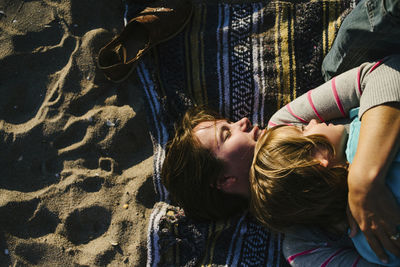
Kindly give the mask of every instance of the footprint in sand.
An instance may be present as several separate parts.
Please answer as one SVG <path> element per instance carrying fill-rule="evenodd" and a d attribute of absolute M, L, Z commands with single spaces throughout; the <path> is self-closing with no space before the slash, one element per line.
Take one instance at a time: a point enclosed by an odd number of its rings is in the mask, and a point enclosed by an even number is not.
<path fill-rule="evenodd" d="M 6 232 L 17 237 L 26 239 L 44 236 L 50 233 L 54 233 L 56 228 L 60 221 L 57 215 L 47 209 L 45 206 L 41 205 L 38 199 L 34 199 L 29 201 L 11 202 L 0 208 L 0 228 Z"/>
<path fill-rule="evenodd" d="M 88 242 L 97 238 L 105 233 L 108 229 L 110 225 L 111 219 L 111 212 L 105 208 L 100 206 L 93 206 L 85 208 L 79 209 L 74 210 L 67 218 L 65 222 L 65 234 L 67 239 L 76 245 L 89 243 Z"/>
<path fill-rule="evenodd" d="M 109 264 L 114 258 L 117 251 L 113 248 L 111 248 L 96 256 L 95 261 L 96 265 L 99 266 L 105 266 Z"/>
<path fill-rule="evenodd" d="M 0 144 L 0 158 L 2 159 L 0 163 L 0 189 L 14 190 L 22 192 L 32 192 L 56 183 L 61 179 L 59 175 L 62 169 L 62 164 L 57 158 L 57 152 L 46 139 L 42 136 L 40 127 L 36 127 L 27 133 L 18 135 L 14 134 L 7 134 L 11 138 L 6 138 L 6 142 Z M 13 141 L 7 142 L 7 139 L 14 139 Z M 0 138 L 3 136 L 0 131 Z"/>
<path fill-rule="evenodd" d="M 0 90 L 0 95 L 8 97 L 0 97 L 0 120 L 13 124 L 21 124 L 26 122 L 35 117 L 45 98 L 50 76 L 67 65 L 71 54 L 75 48 L 76 42 L 72 37 L 68 37 L 62 41 L 63 34 L 58 25 L 54 25 L 50 24 L 50 28 L 44 28 L 37 32 L 29 32 L 24 35 L 18 36 L 14 36 L 10 41 L 12 47 L 21 52 L 11 54 L 0 58 L 0 79 L 1 83 Z M 53 64 L 48 64 L 50 59 Z M 53 36 L 50 39 L 45 36 Z M 46 40 L 46 46 L 44 46 L 44 40 Z M 62 46 L 57 44 L 62 42 Z M 33 43 L 36 47 L 31 47 Z M 59 24 L 55 21 L 54 24 Z"/>
<path fill-rule="evenodd" d="M 62 247 L 56 247 L 56 246 L 45 243 L 31 242 L 33 243 L 21 243 L 17 245 L 15 249 L 14 266 L 29 266 L 33 265 L 38 266 L 57 266 L 73 267 L 83 266 L 73 262 L 73 258 L 63 251 Z"/>
<path fill-rule="evenodd" d="M 146 179 L 144 183 L 140 186 L 138 192 L 136 196 L 136 201 L 141 204 L 145 207 L 147 208 L 151 208 L 154 206 L 156 197 L 154 189 L 153 179 Z M 149 197 L 149 195 L 152 195 L 152 197 Z"/>
<path fill-rule="evenodd" d="M 77 186 L 83 189 L 84 191 L 89 192 L 95 192 L 99 191 L 104 183 L 105 179 L 100 177 L 98 177 L 94 176 L 96 177 L 89 177 L 80 182 L 77 183 Z"/>

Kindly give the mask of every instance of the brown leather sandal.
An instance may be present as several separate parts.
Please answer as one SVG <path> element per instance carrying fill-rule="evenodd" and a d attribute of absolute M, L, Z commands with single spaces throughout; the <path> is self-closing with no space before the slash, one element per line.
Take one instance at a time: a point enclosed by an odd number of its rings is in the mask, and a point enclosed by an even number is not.
<path fill-rule="evenodd" d="M 129 21 L 120 34 L 102 48 L 100 49 L 97 62 L 98 66 L 104 73 L 106 78 L 114 82 L 122 82 L 130 75 L 137 65 L 139 59 L 153 47 L 158 44 L 166 41 L 178 34 L 187 24 L 193 12 L 193 6 L 190 0 L 160 0 L 155 2 L 138 14 L 138 16 Z"/>

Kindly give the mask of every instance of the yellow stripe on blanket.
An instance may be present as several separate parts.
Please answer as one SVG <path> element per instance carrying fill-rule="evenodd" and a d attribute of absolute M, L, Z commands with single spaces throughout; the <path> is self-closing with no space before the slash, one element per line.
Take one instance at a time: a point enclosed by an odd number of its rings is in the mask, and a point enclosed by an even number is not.
<path fill-rule="evenodd" d="M 275 25 L 275 62 L 277 74 L 277 90 L 278 94 L 277 101 L 277 110 L 296 97 L 295 88 L 296 90 L 296 61 L 294 53 L 294 8 L 293 4 L 285 2 L 276 2 L 275 5 L 276 12 Z"/>
<path fill-rule="evenodd" d="M 213 227 L 210 227 L 209 230 L 208 238 L 207 239 L 206 252 L 202 262 L 201 266 L 208 267 L 209 267 L 213 266 L 213 262 L 214 254 L 218 239 L 221 233 L 230 227 L 231 225 L 230 221 L 229 220 L 226 222 L 220 222 L 214 223 Z"/>
<path fill-rule="evenodd" d="M 328 52 L 333 43 L 334 39 L 335 39 L 336 33 L 342 21 L 342 17 L 339 15 L 341 11 L 341 1 L 335 0 L 323 1 L 323 31 L 322 35 L 323 45 L 323 55 L 325 56 Z"/>
<path fill-rule="evenodd" d="M 206 16 L 207 12 L 207 7 L 203 4 L 198 4 L 194 10 L 193 16 L 192 18 L 191 27 L 188 27 L 185 36 L 186 57 L 187 79 L 188 90 L 190 94 L 194 100 L 196 104 L 203 105 L 207 105 L 208 101 L 206 100 L 208 99 L 207 95 L 205 78 L 204 47 L 204 37 L 202 33 L 205 31 Z"/>

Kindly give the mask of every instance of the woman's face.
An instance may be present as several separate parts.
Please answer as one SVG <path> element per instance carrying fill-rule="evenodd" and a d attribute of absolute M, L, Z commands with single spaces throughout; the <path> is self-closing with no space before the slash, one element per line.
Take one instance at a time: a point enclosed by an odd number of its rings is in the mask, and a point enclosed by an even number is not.
<path fill-rule="evenodd" d="M 205 148 L 210 149 L 217 158 L 222 160 L 225 164 L 226 168 L 224 175 L 226 177 L 236 177 L 237 179 L 235 186 L 230 190 L 223 190 L 229 193 L 239 194 L 248 197 L 249 195 L 249 172 L 254 153 L 254 148 L 261 131 L 256 125 L 254 128 L 246 117 L 234 123 L 224 120 L 210 121 L 206 121 L 199 124 L 194 128 L 194 134 Z"/>

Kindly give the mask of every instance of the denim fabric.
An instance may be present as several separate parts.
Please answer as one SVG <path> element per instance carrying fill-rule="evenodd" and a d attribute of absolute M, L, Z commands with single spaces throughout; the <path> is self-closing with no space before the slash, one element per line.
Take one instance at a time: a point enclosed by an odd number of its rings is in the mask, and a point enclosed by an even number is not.
<path fill-rule="evenodd" d="M 388 55 L 396 53 L 400 53 L 400 0 L 361 0 L 343 22 L 339 30 L 331 49 L 323 60 L 322 69 L 322 73 L 326 82 L 334 76 L 357 66 L 364 62 L 378 60 Z"/>

